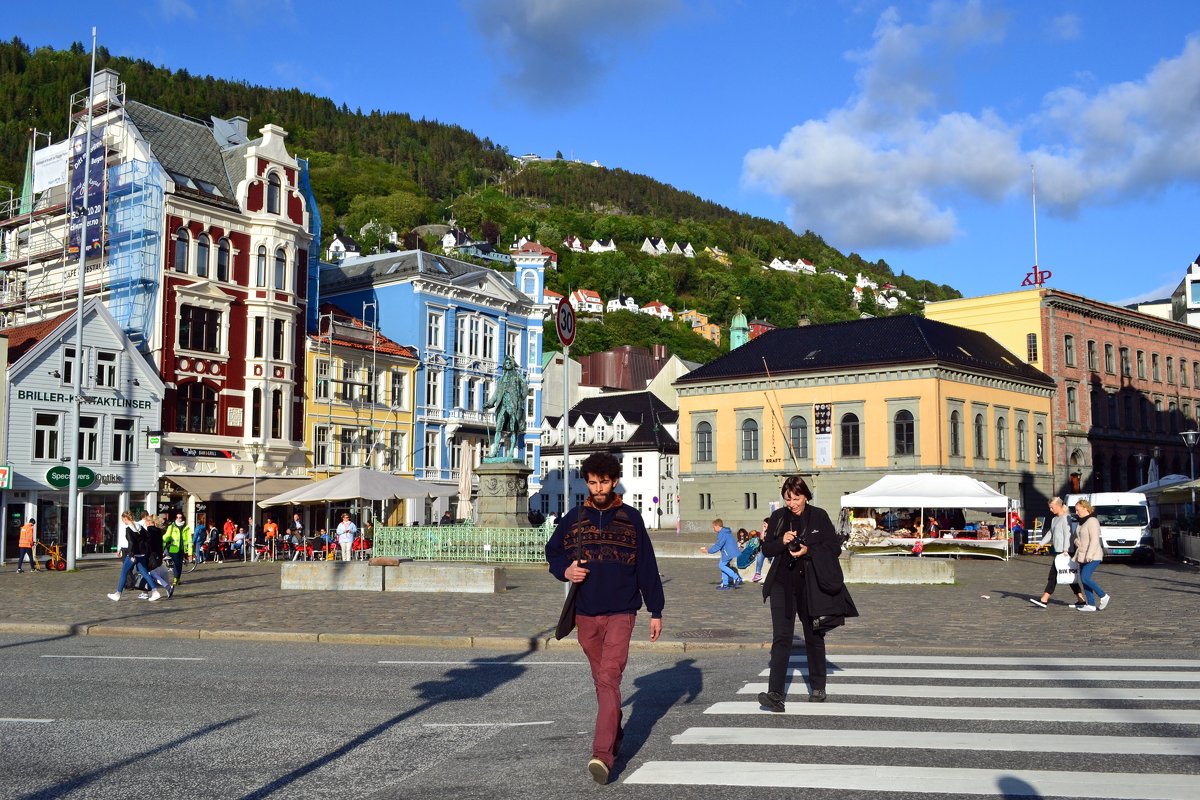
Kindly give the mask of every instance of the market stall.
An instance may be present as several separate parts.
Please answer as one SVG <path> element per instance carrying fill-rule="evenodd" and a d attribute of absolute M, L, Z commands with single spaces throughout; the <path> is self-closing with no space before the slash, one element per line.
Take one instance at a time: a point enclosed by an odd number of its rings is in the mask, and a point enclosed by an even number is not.
<path fill-rule="evenodd" d="M 886 476 L 860 491 L 841 496 L 842 509 L 863 509 L 872 513 L 852 516 L 848 546 L 852 553 L 865 555 L 980 555 L 1007 560 L 1010 549 L 1008 523 L 1013 502 L 1010 498 L 978 480 L 965 475 L 923 473 Z M 960 526 L 942 527 L 930 523 L 927 511 L 951 509 L 962 510 Z M 966 514 L 971 511 L 1002 515 L 1002 524 L 966 523 Z M 875 512 L 883 510 L 918 510 L 916 517 L 903 524 L 904 518 L 891 515 L 878 516 Z"/>

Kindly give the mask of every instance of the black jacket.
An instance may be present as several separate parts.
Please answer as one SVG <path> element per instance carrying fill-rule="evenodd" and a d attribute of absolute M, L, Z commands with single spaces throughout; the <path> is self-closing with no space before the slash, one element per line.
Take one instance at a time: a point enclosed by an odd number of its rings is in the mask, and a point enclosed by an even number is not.
<path fill-rule="evenodd" d="M 764 601 L 769 597 L 772 586 L 788 569 L 792 557 L 782 539 L 783 534 L 799 522 L 786 507 L 779 508 L 769 517 L 762 541 L 762 550 L 767 557 L 774 559 L 762 586 Z M 821 508 L 808 504 L 801 518 L 804 522 L 805 531 L 796 530 L 803 535 L 810 550 L 800 560 L 807 571 L 816 553 L 823 552 L 831 555 L 835 563 L 840 552 L 841 542 L 827 513 Z"/>

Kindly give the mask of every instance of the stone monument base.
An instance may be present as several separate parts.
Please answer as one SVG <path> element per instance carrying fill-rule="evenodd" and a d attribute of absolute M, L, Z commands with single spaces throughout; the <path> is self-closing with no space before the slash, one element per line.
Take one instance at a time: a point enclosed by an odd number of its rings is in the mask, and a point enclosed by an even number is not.
<path fill-rule="evenodd" d="M 529 527 L 528 508 L 528 478 L 533 470 L 522 462 L 484 462 L 474 470 L 479 479 L 478 492 L 474 502 L 476 524 L 480 527 Z"/>

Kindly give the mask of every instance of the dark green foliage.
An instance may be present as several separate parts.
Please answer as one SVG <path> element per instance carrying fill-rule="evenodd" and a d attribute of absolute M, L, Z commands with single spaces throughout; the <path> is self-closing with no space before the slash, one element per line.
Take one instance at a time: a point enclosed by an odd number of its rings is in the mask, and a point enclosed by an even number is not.
<path fill-rule="evenodd" d="M 532 163 L 516 172 L 505 148 L 460 127 L 393 113 L 352 111 L 345 105 L 296 90 L 263 87 L 164 69 L 146 61 L 117 57 L 98 47 L 97 65 L 118 71 L 128 98 L 193 118 L 246 116 L 252 137 L 268 121 L 287 129 L 289 148 L 309 159 L 312 185 L 325 223 L 326 241 L 341 227 L 372 253 L 390 230 L 402 234 L 416 225 L 454 218 L 472 234 L 504 247 L 517 236 L 527 235 L 560 252 L 558 270 L 547 273 L 547 286 L 565 295 L 580 287 L 597 291 L 606 300 L 625 293 L 642 305 L 657 299 L 676 311 L 695 308 L 722 327 L 727 342 L 729 320 L 740 308 L 750 319 L 763 318 L 778 326 L 793 326 L 803 317 L 814 323 L 851 319 L 861 312 L 851 304 L 850 288 L 858 271 L 907 291 L 898 313 L 920 313 L 920 302 L 960 296 L 953 288 L 895 273 L 889 264 L 840 253 L 811 230 L 799 235 L 781 223 L 740 213 L 645 176 L 555 159 Z M 71 94 L 86 88 L 90 55 L 78 42 L 65 52 L 45 47 L 33 51 L 17 38 L 0 43 L 0 183 L 21 186 L 31 126 L 63 139 Z M 573 352 L 588 353 L 623 344 L 647 345 L 663 343 L 686 360 L 706 362 L 719 350 L 681 323 L 665 323 L 647 315 L 618 312 L 596 321 L 582 320 Z M 775 257 L 813 262 L 820 272 L 837 269 L 850 277 L 850 284 L 823 273 L 814 276 L 765 270 L 762 265 Z M 651 256 L 638 250 L 650 235 L 693 246 L 698 257 Z M 614 238 L 620 251 L 600 255 L 572 253 L 560 244 L 570 234 L 586 240 Z M 702 254 L 707 245 L 729 253 L 728 266 Z M 557 346 L 552 320 L 548 325 L 547 347 Z M 860 310 L 885 314 L 868 298 Z"/>

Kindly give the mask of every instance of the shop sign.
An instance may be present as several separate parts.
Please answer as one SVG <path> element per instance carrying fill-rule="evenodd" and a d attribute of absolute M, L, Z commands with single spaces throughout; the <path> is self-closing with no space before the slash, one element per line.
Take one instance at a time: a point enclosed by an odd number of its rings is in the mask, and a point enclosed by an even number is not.
<path fill-rule="evenodd" d="M 161 445 L 161 435 L 151 434 L 147 436 L 147 445 L 149 449 L 158 450 Z"/>
<path fill-rule="evenodd" d="M 171 450 L 171 455 L 176 456 L 196 458 L 196 457 L 213 458 L 222 458 L 231 459 L 235 457 L 234 452 L 227 450 L 221 450 L 197 448 L 189 448 L 173 447 Z"/>
<path fill-rule="evenodd" d="M 71 480 L 71 471 L 69 467 L 57 466 L 47 471 L 46 480 L 51 486 L 60 489 L 69 487 Z M 78 472 L 78 488 L 85 488 L 91 486 L 97 479 L 96 473 L 87 467 L 79 467 Z"/>
<path fill-rule="evenodd" d="M 12 489 L 12 481 L 13 469 L 11 465 L 0 465 L 0 489 Z"/>
<path fill-rule="evenodd" d="M 120 484 L 124 483 L 124 476 L 118 473 L 108 473 L 106 474 L 99 474 L 95 477 L 101 485 L 105 485 Z"/>

